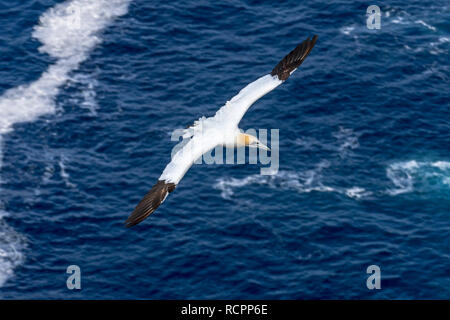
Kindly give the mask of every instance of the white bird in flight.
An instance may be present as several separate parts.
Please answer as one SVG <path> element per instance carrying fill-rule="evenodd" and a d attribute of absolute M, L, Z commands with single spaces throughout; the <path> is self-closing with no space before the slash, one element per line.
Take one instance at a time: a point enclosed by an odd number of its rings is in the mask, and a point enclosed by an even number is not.
<path fill-rule="evenodd" d="M 176 187 L 185 174 L 198 158 L 218 146 L 223 146 L 227 148 L 251 147 L 269 150 L 269 148 L 263 144 L 254 136 L 240 132 L 238 125 L 245 113 L 254 102 L 283 83 L 304 61 L 314 46 L 317 40 L 316 34 L 311 40 L 308 38 L 300 44 L 279 62 L 270 73 L 249 84 L 217 111 L 213 117 L 199 119 L 190 127 L 186 129 L 183 138 L 191 138 L 184 146 L 174 154 L 170 162 L 165 168 L 157 182 L 139 203 L 125 222 L 128 228 L 141 222 L 157 209 L 166 198 Z"/>

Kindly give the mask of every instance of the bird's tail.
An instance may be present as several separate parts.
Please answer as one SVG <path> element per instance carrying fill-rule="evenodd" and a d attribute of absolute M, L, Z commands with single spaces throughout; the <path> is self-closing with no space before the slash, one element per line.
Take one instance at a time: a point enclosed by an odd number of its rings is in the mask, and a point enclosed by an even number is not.
<path fill-rule="evenodd" d="M 168 183 L 163 180 L 159 180 L 144 197 L 139 203 L 131 214 L 125 222 L 126 227 L 131 227 L 141 222 L 157 209 L 164 201 L 170 192 L 171 193 L 175 188 L 177 186 L 173 183 Z"/>
<path fill-rule="evenodd" d="M 278 76 L 279 79 L 283 81 L 287 79 L 293 71 L 297 69 L 301 65 L 308 55 L 314 46 L 317 40 L 317 35 L 315 35 L 310 41 L 309 37 L 300 44 L 281 60 L 274 68 L 271 73 L 272 76 Z"/>

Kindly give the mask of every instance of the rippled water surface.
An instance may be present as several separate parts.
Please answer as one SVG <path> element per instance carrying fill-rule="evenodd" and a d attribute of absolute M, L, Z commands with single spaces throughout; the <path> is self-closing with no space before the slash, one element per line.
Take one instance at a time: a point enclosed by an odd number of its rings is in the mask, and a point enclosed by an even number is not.
<path fill-rule="evenodd" d="M 386 299 L 450 298 L 450 151 L 449 77 L 450 15 L 448 1 L 383 1 L 380 31 L 366 29 L 366 2 L 287 1 L 282 4 L 258 1 L 187 1 L 168 2 L 132 0 L 1 0 L 0 5 L 0 147 L 0 298 L 100 299 L 253 298 L 283 299 L 342 298 Z M 280 129 L 278 174 L 261 176 L 260 165 L 194 165 L 160 209 L 134 229 L 124 229 L 124 220 L 162 172 L 176 143 L 171 141 L 171 130 L 185 127 L 203 115 L 210 116 L 245 85 L 268 72 L 299 42 L 316 33 L 320 39 L 302 67 L 285 83 L 254 104 L 240 124 L 241 128 Z M 75 264 L 82 270 L 82 291 L 71 291 L 66 288 L 66 267 Z M 366 268 L 373 263 L 381 268 L 381 290 L 366 289 Z"/>

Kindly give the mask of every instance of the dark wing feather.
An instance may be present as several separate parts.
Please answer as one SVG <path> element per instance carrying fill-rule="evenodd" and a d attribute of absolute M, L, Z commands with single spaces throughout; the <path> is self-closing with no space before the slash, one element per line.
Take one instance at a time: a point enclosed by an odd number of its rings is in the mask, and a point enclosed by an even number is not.
<path fill-rule="evenodd" d="M 144 197 L 139 203 L 129 217 L 125 222 L 127 227 L 131 227 L 141 222 L 157 209 L 161 203 L 165 200 L 166 196 L 174 190 L 176 186 L 174 183 L 166 183 L 165 181 L 159 180 Z"/>
<path fill-rule="evenodd" d="M 277 75 L 279 79 L 283 81 L 287 79 L 293 71 L 299 67 L 303 62 L 306 58 L 314 46 L 317 40 L 317 34 L 310 41 L 309 37 L 300 44 L 279 62 L 272 71 L 271 74 L 273 76 Z"/>

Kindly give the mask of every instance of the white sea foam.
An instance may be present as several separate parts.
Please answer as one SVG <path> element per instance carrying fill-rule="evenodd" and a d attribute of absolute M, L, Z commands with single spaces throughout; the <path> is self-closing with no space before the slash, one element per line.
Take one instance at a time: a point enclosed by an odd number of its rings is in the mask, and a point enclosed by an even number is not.
<path fill-rule="evenodd" d="M 392 23 L 397 24 L 408 24 L 409 22 L 405 20 L 402 16 L 399 16 L 397 17 L 393 19 L 392 18 Z"/>
<path fill-rule="evenodd" d="M 54 174 L 54 172 L 55 170 L 53 165 L 49 164 L 48 164 L 45 169 L 44 173 L 42 177 L 42 182 L 44 185 L 49 183 L 50 180 Z"/>
<path fill-rule="evenodd" d="M 60 170 L 60 175 L 67 187 L 72 188 L 76 188 L 76 185 L 70 181 L 70 176 L 66 171 L 65 161 L 65 157 L 63 156 L 62 156 L 58 163 Z"/>
<path fill-rule="evenodd" d="M 450 162 L 446 161 L 437 161 L 430 164 L 434 167 L 436 167 L 442 170 L 450 170 Z"/>
<path fill-rule="evenodd" d="M 394 163 L 389 166 L 386 173 L 388 178 L 391 180 L 395 187 L 395 189 L 388 190 L 389 195 L 396 195 L 413 191 L 413 181 L 412 172 L 418 168 L 418 165 L 416 161 L 413 160 L 411 161 Z"/>
<path fill-rule="evenodd" d="M 390 179 L 395 188 L 388 189 L 387 193 L 393 196 L 406 193 L 413 192 L 415 190 L 415 185 L 424 192 L 431 191 L 432 188 L 439 188 L 443 185 L 448 185 L 447 181 L 450 179 L 450 162 L 446 161 L 421 161 L 412 160 L 408 161 L 397 162 L 392 164 L 387 167 L 386 172 L 387 177 Z"/>
<path fill-rule="evenodd" d="M 372 192 L 367 191 L 363 188 L 359 187 L 353 187 L 346 190 L 345 193 L 348 197 L 356 199 L 360 199 L 363 197 L 364 197 L 368 196 L 372 194 Z"/>
<path fill-rule="evenodd" d="M 96 116 L 97 114 L 98 104 L 96 100 L 96 93 L 95 89 L 98 84 L 96 79 L 92 77 L 92 75 L 77 74 L 69 79 L 69 83 L 74 85 L 78 88 L 78 92 L 73 95 L 70 99 L 71 103 L 89 111 L 90 116 Z"/>
<path fill-rule="evenodd" d="M 430 30 L 435 31 L 436 31 L 436 28 L 433 26 L 427 23 L 422 20 L 419 20 L 415 21 L 415 23 L 420 24 L 424 26 Z"/>
<path fill-rule="evenodd" d="M 402 9 L 392 8 L 388 8 L 383 10 L 384 14 L 381 20 L 381 29 L 394 34 L 404 33 L 402 29 L 414 27 L 424 29 L 431 31 L 428 36 L 431 41 L 424 42 L 415 47 L 409 43 L 412 43 L 406 40 L 403 44 L 404 48 L 415 53 L 427 52 L 434 55 L 446 54 L 449 48 L 445 47 L 444 43 L 448 42 L 448 38 L 441 36 L 438 39 L 438 27 L 435 26 L 426 21 L 427 19 L 410 14 Z M 352 37 L 356 40 L 360 34 L 366 33 L 368 29 L 365 26 L 352 24 L 353 25 L 344 26 L 339 29 L 341 33 L 347 36 Z"/>
<path fill-rule="evenodd" d="M 334 188 L 320 184 L 312 185 L 310 181 L 314 179 L 312 174 L 308 177 L 301 177 L 291 172 L 279 171 L 277 175 L 261 175 L 257 174 L 248 176 L 240 179 L 236 178 L 219 178 L 213 188 L 220 190 L 222 198 L 227 199 L 231 199 L 234 194 L 235 189 L 244 187 L 250 185 L 266 185 L 274 189 L 279 189 L 279 188 L 295 190 L 300 193 L 308 193 L 313 191 L 324 192 L 330 192 L 334 191 Z"/>
<path fill-rule="evenodd" d="M 280 171 L 276 174 L 267 176 L 263 176 L 258 174 L 248 176 L 240 179 L 236 178 L 219 178 L 213 188 L 221 190 L 221 196 L 225 199 L 231 199 L 235 189 L 250 185 L 266 185 L 274 189 L 282 188 L 289 190 L 293 190 L 299 193 L 322 192 L 332 192 L 342 194 L 354 199 L 360 199 L 373 194 L 363 188 L 356 186 L 350 188 L 346 188 L 326 185 L 323 181 L 322 171 L 326 168 L 330 167 L 334 162 L 334 160 L 329 161 L 324 159 L 319 162 L 313 169 L 298 172 L 286 171 Z M 332 147 L 339 155 L 341 159 L 347 156 L 350 151 L 359 147 L 358 134 L 348 128 L 340 127 L 338 131 L 333 133 L 333 137 L 336 138 L 336 146 Z M 316 144 L 320 146 L 320 142 L 312 138 L 298 138 L 295 143 L 304 147 L 309 148 Z"/>
<path fill-rule="evenodd" d="M 54 100 L 63 84 L 67 82 L 72 72 L 86 59 L 93 48 L 102 41 L 98 34 L 115 18 L 127 13 L 130 0 L 74 0 L 61 3 L 46 11 L 40 18 L 39 23 L 34 29 L 32 36 L 43 44 L 38 50 L 57 60 L 35 81 L 6 91 L 0 98 L 0 170 L 2 162 L 2 136 L 13 129 L 13 125 L 17 123 L 34 121 L 41 116 L 55 113 L 56 108 Z M 23 262 L 24 258 L 22 241 L 23 237 L 6 225 L 0 215 L 0 286 L 12 275 L 15 267 Z M 64 163 L 60 162 L 61 177 L 68 183 L 68 176 L 64 168 Z M 92 103 L 92 96 L 88 94 L 85 99 L 88 104 Z"/>
<path fill-rule="evenodd" d="M 347 156 L 350 151 L 350 150 L 355 149 L 359 147 L 358 135 L 351 129 L 342 127 L 340 127 L 338 132 L 336 132 L 332 135 L 338 140 L 340 157 L 342 158 L 346 156 Z"/>
<path fill-rule="evenodd" d="M 342 34 L 349 35 L 355 30 L 355 27 L 353 26 L 347 26 L 340 28 L 340 31 Z"/>
<path fill-rule="evenodd" d="M 448 50 L 445 46 L 446 43 L 450 42 L 450 38 L 446 37 L 439 37 L 437 41 L 432 41 L 434 42 L 429 43 L 429 52 L 432 54 L 437 55 L 442 53 L 446 53 Z"/>
<path fill-rule="evenodd" d="M 20 86 L 6 91 L 0 99 L 0 135 L 8 132 L 15 123 L 32 121 L 43 115 L 55 112 L 54 98 L 58 93 L 60 88 L 69 78 L 69 73 L 78 68 L 79 64 L 85 60 L 92 49 L 101 42 L 98 32 L 105 28 L 114 18 L 126 13 L 129 0 L 75 0 L 62 3 L 50 9 L 41 16 L 39 25 L 35 27 L 32 36 L 42 43 L 39 51 L 57 59 L 38 80 L 30 84 Z"/>
<path fill-rule="evenodd" d="M 221 196 L 225 199 L 231 199 L 237 189 L 252 185 L 264 185 L 274 189 L 292 190 L 299 193 L 320 192 L 329 192 L 341 194 L 356 200 L 367 199 L 367 197 L 385 194 L 395 196 L 416 191 L 425 192 L 439 192 L 447 190 L 450 185 L 450 161 L 422 161 L 410 160 L 390 164 L 386 169 L 386 174 L 392 185 L 384 191 L 372 191 L 360 186 L 355 186 L 348 188 L 326 185 L 323 181 L 322 169 L 331 165 L 328 161 L 322 161 L 313 169 L 302 172 L 280 171 L 276 175 L 270 176 L 264 176 L 257 174 L 248 176 L 240 179 L 236 178 L 219 178 L 213 188 L 221 190 Z"/>
<path fill-rule="evenodd" d="M 388 17 L 382 22 L 389 27 L 390 22 L 393 28 L 403 28 L 412 26 L 416 25 L 420 28 L 424 28 L 433 32 L 429 34 L 427 38 L 432 40 L 431 41 L 423 42 L 416 47 L 408 44 L 403 44 L 404 48 L 415 53 L 421 53 L 425 51 L 431 54 L 436 55 L 444 54 L 448 52 L 448 50 L 444 44 L 448 42 L 448 38 L 441 36 L 438 37 L 438 28 L 429 23 L 424 20 L 414 16 L 410 14 L 403 10 L 394 9 L 390 9 L 390 14 L 391 18 Z"/>
<path fill-rule="evenodd" d="M 24 236 L 20 234 L 15 231 L 4 222 L 1 218 L 7 215 L 7 213 L 3 211 L 2 213 L 0 210 L 0 287 L 2 287 L 7 280 L 14 275 L 14 269 L 18 266 L 24 262 L 25 258 L 24 252 L 26 248 L 26 240 Z"/>
<path fill-rule="evenodd" d="M 273 189 L 277 189 L 292 190 L 299 193 L 322 192 L 332 192 L 342 194 L 354 199 L 358 199 L 370 195 L 371 193 L 362 188 L 356 186 L 349 189 L 325 185 L 322 181 L 322 170 L 331 164 L 327 161 L 322 161 L 313 169 L 302 172 L 280 171 L 275 175 L 265 176 L 257 174 L 251 175 L 240 179 L 236 178 L 219 178 L 214 186 L 214 188 L 221 191 L 221 196 L 225 199 L 231 199 L 234 194 L 235 189 L 242 188 L 249 185 L 265 185 Z"/>

